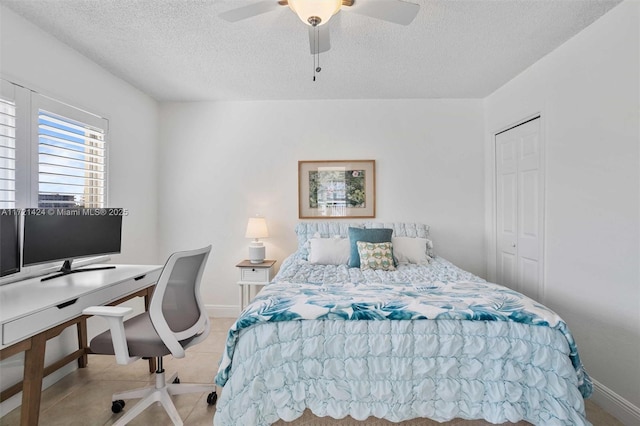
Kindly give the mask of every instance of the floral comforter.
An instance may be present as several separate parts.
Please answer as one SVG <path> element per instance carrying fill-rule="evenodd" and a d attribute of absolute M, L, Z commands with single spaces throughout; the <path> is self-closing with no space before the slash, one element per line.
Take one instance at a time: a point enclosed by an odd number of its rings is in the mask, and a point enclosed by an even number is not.
<path fill-rule="evenodd" d="M 418 417 L 428 417 L 441 421 L 453 418 L 484 418 L 493 422 L 527 420 L 537 424 L 554 425 L 587 424 L 582 397 L 588 397 L 592 391 L 592 384 L 581 363 L 575 342 L 566 324 L 555 312 L 519 293 L 476 277 L 437 257 L 429 266 L 402 265 L 394 272 L 364 271 L 344 265 L 333 266 L 311 265 L 304 260 L 288 258 L 274 282 L 265 287 L 251 304 L 247 306 L 230 330 L 216 380 L 217 385 L 225 386 L 214 424 L 269 424 L 280 418 L 293 421 L 308 407 L 318 415 L 363 418 L 373 415 L 395 421 Z M 388 350 L 383 356 L 401 363 L 409 360 L 411 372 L 389 380 L 387 390 L 399 385 L 397 392 L 413 395 L 410 401 L 385 400 L 386 391 L 381 390 L 376 365 L 380 361 L 379 346 L 387 342 Z M 290 372 L 277 380 L 277 390 L 263 380 L 280 367 Z M 397 341 L 397 327 L 409 327 L 400 335 L 411 335 L 410 343 L 401 346 Z M 322 335 L 321 342 L 311 353 L 305 353 L 310 336 Z M 422 361 L 438 365 L 428 374 L 422 374 L 417 366 Z M 361 361 L 361 375 L 351 378 L 355 367 L 349 363 L 355 359 Z M 249 346 L 236 353 L 243 338 Z M 356 339 L 362 333 L 378 337 Z M 495 360 L 500 362 L 499 373 L 495 373 Z M 343 394 L 326 396 L 342 388 Z M 363 385 L 362 389 L 354 388 L 354 381 Z M 443 370 L 441 363 L 453 363 Z M 357 329 L 365 323 L 366 330 Z"/>

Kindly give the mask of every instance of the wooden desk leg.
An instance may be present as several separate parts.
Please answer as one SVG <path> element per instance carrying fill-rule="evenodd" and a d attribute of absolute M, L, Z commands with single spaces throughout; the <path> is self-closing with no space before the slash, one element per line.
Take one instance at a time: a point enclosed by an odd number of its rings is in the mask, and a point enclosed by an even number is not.
<path fill-rule="evenodd" d="M 45 354 L 46 342 L 46 337 L 44 332 L 31 338 L 31 348 L 25 352 L 23 390 L 21 412 L 21 426 L 34 426 L 38 424 L 41 396 Z"/>
<path fill-rule="evenodd" d="M 82 318 L 77 324 L 78 344 L 79 348 L 83 353 L 78 359 L 78 368 L 85 368 L 88 364 L 88 358 L 87 351 L 88 347 L 87 328 L 87 323 L 86 318 Z"/>
<path fill-rule="evenodd" d="M 148 311 L 150 305 L 153 292 L 153 287 L 148 287 L 147 292 L 144 297 L 145 311 Z M 150 357 L 148 361 L 149 363 L 149 372 L 153 374 L 156 370 L 156 358 L 154 357 Z"/>

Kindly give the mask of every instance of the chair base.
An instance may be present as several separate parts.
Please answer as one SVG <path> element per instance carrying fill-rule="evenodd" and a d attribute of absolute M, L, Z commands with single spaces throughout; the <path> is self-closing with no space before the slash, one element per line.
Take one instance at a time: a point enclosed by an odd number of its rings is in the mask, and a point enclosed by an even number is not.
<path fill-rule="evenodd" d="M 154 387 L 145 387 L 115 394 L 112 397 L 112 401 L 141 398 L 141 400 L 136 404 L 114 423 L 114 426 L 123 426 L 130 422 L 154 402 L 160 402 L 175 426 L 182 426 L 183 422 L 170 396 L 189 393 L 215 392 L 215 385 L 197 384 L 189 384 L 173 383 L 177 376 L 176 372 L 167 380 L 165 380 L 165 371 L 156 372 L 156 382 Z"/>

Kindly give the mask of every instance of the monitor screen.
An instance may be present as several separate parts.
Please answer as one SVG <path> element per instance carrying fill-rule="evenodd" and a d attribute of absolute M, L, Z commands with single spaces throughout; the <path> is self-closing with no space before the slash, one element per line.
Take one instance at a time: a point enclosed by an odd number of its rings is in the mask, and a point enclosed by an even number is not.
<path fill-rule="evenodd" d="M 64 260 L 69 261 L 79 258 L 110 254 L 120 253 L 121 247 L 122 209 L 51 209 L 27 209 L 24 214 L 23 261 L 24 266 Z"/>
<path fill-rule="evenodd" d="M 19 234 L 20 215 L 21 211 L 18 209 L 0 209 L 0 277 L 16 273 L 20 271 L 20 252 L 19 245 L 20 239 Z"/>

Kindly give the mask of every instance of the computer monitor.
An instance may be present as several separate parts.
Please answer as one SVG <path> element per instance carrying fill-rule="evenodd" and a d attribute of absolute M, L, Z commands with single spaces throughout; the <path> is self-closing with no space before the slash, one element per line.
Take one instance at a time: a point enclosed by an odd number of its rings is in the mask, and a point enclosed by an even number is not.
<path fill-rule="evenodd" d="M 74 259 L 120 253 L 121 249 L 122 209 L 50 209 L 27 209 L 24 214 L 23 247 L 23 266 L 27 266 L 60 261 L 64 262 L 59 274 L 44 278 L 43 281 L 63 275 L 90 270 L 114 268 L 113 266 L 97 268 L 72 269 L 71 264 Z"/>
<path fill-rule="evenodd" d="M 17 209 L 0 209 L 0 278 L 20 271 L 20 233 L 19 231 L 21 210 Z"/>

